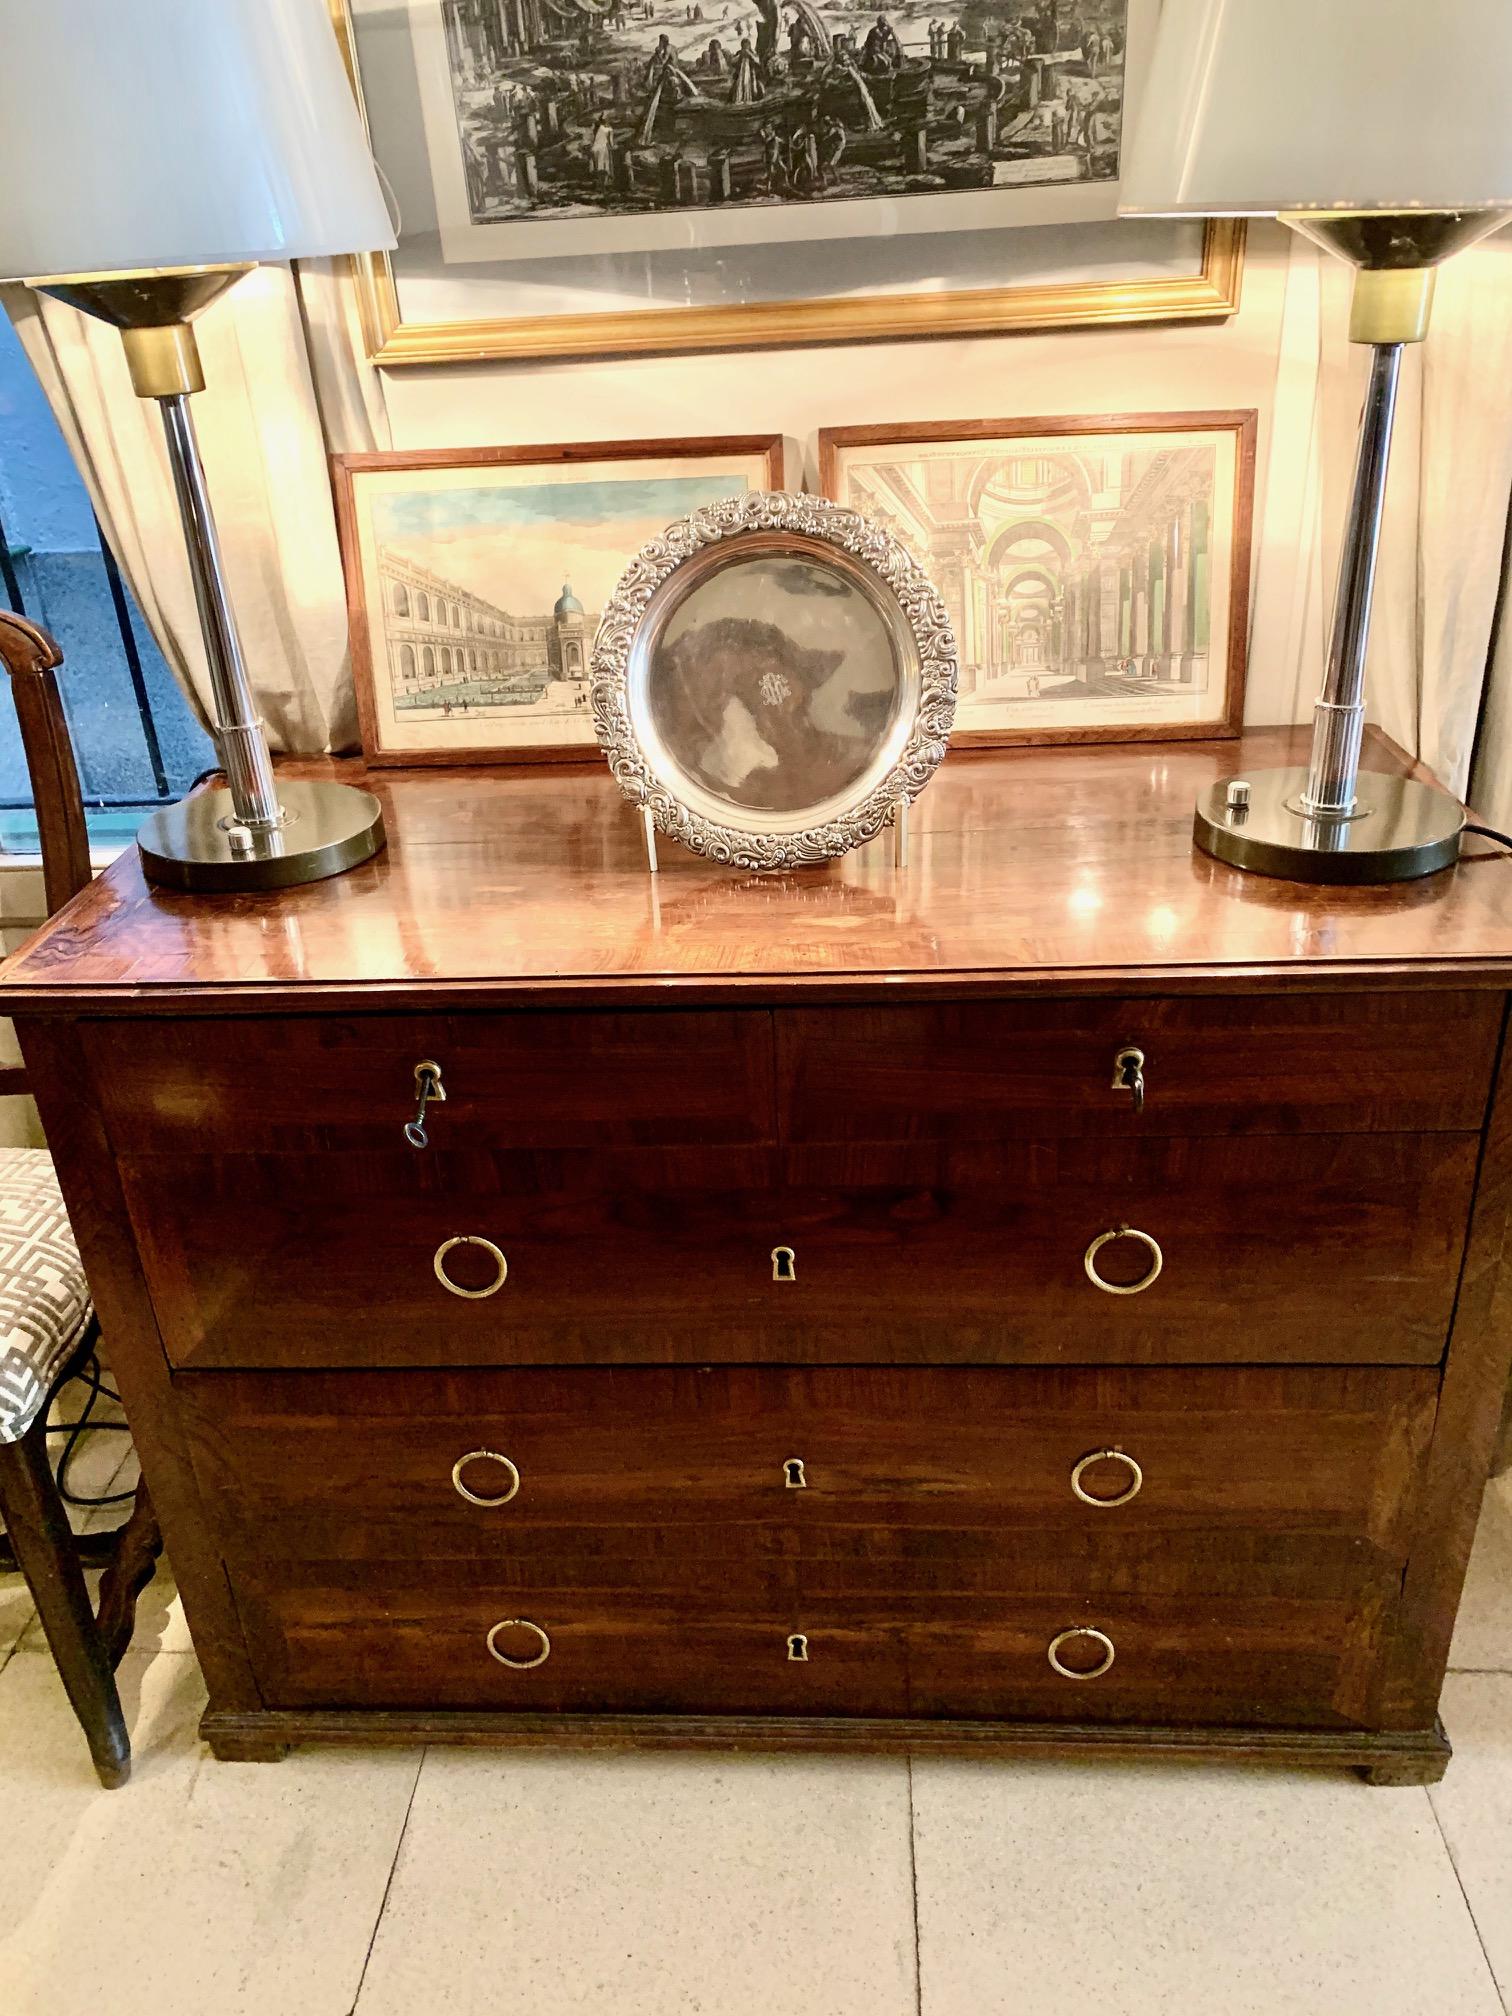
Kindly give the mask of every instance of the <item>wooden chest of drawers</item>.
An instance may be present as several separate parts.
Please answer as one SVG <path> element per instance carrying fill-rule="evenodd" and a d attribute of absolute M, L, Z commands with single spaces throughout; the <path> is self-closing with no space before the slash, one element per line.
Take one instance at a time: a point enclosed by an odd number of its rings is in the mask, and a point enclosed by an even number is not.
<path fill-rule="evenodd" d="M 1161 755 L 1070 749 L 952 762 L 921 804 L 915 868 L 861 855 L 812 877 L 762 884 L 677 861 L 650 887 L 601 777 L 449 777 L 470 807 L 464 842 L 428 776 L 382 778 L 391 850 L 367 870 L 280 898 L 197 903 L 148 892 L 127 859 L 9 963 L 7 985 L 211 1690 L 205 1732 L 221 1756 L 270 1756 L 290 1740 L 600 1741 L 1149 1749 L 1352 1762 L 1393 1783 L 1443 1770 L 1435 1708 L 1510 1341 L 1496 1301 L 1511 1174 L 1501 1056 L 1512 963 L 1512 869 L 1485 859 L 1415 892 L 1304 891 L 1249 881 L 1185 849 L 1186 807 L 1234 750 L 1192 744 Z M 404 1138 L 424 1060 L 442 1073 L 423 1148 Z M 1035 823 L 1047 780 L 1068 803 L 1061 827 Z M 1115 1059 L 1142 1053 L 1142 1099 Z"/>

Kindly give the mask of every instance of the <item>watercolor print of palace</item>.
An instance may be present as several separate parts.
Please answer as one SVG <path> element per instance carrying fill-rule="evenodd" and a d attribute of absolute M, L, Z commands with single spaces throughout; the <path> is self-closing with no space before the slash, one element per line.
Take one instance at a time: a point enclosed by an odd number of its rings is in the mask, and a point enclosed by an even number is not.
<path fill-rule="evenodd" d="M 533 707 L 570 714 L 587 710 L 588 640 L 595 624 L 566 583 L 549 613 L 520 616 L 503 609 L 385 546 L 378 553 L 389 676 L 395 709 L 410 718 Z"/>

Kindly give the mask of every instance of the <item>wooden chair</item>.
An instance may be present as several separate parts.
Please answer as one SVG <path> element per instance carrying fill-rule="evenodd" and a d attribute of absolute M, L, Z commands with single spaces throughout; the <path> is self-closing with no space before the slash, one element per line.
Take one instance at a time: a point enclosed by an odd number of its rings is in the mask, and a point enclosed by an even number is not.
<path fill-rule="evenodd" d="M 131 1755 L 114 1674 L 131 1637 L 137 1597 L 151 1579 L 161 1542 L 149 1495 L 139 1484 L 130 1516 L 114 1533 L 75 1538 L 47 1454 L 47 1419 L 52 1400 L 95 1350 L 99 1333 L 87 1283 L 47 1150 L 0 1147 L 0 1513 L 5 1525 L 7 1552 L 26 1579 L 68 1696 L 86 1735 L 101 1784 L 112 1789 L 127 1782 Z M 10 678 L 38 816 L 47 911 L 54 911 L 91 880 L 89 850 L 79 782 L 55 676 L 63 655 L 50 635 L 23 618 L 0 609 L 0 658 Z M 85 1562 L 104 1562 L 97 1610 L 92 1609 L 82 1569 Z M 24 1068 L 0 1068 L 0 1095 L 27 1090 Z"/>

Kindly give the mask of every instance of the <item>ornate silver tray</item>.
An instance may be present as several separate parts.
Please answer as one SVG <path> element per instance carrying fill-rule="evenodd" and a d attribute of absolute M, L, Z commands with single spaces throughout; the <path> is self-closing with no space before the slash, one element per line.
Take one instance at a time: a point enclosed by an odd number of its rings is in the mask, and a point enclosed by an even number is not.
<path fill-rule="evenodd" d="M 641 548 L 605 609 L 593 653 L 591 695 L 597 736 L 622 790 L 664 833 L 715 859 L 756 870 L 784 869 L 832 858 L 870 838 L 922 789 L 945 753 L 956 699 L 956 646 L 942 601 L 917 563 L 895 539 L 853 510 L 807 495 L 758 492 L 702 508 Z"/>

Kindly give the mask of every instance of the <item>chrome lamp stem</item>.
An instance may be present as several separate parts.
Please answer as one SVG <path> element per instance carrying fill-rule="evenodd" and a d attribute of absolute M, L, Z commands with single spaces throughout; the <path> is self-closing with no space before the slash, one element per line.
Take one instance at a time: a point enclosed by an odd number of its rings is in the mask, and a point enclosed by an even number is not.
<path fill-rule="evenodd" d="M 282 822 L 270 752 L 252 694 L 233 613 L 225 588 L 221 554 L 188 396 L 181 392 L 159 397 L 174 485 L 183 525 L 214 702 L 213 732 L 238 823 L 254 831 L 276 829 Z"/>
<path fill-rule="evenodd" d="M 1373 344 L 1370 377 L 1363 408 L 1350 505 L 1343 540 L 1330 645 L 1323 687 L 1315 708 L 1311 761 L 1300 802 L 1307 813 L 1319 819 L 1348 818 L 1355 810 L 1365 711 L 1365 667 L 1403 345 L 1400 341 Z"/>

